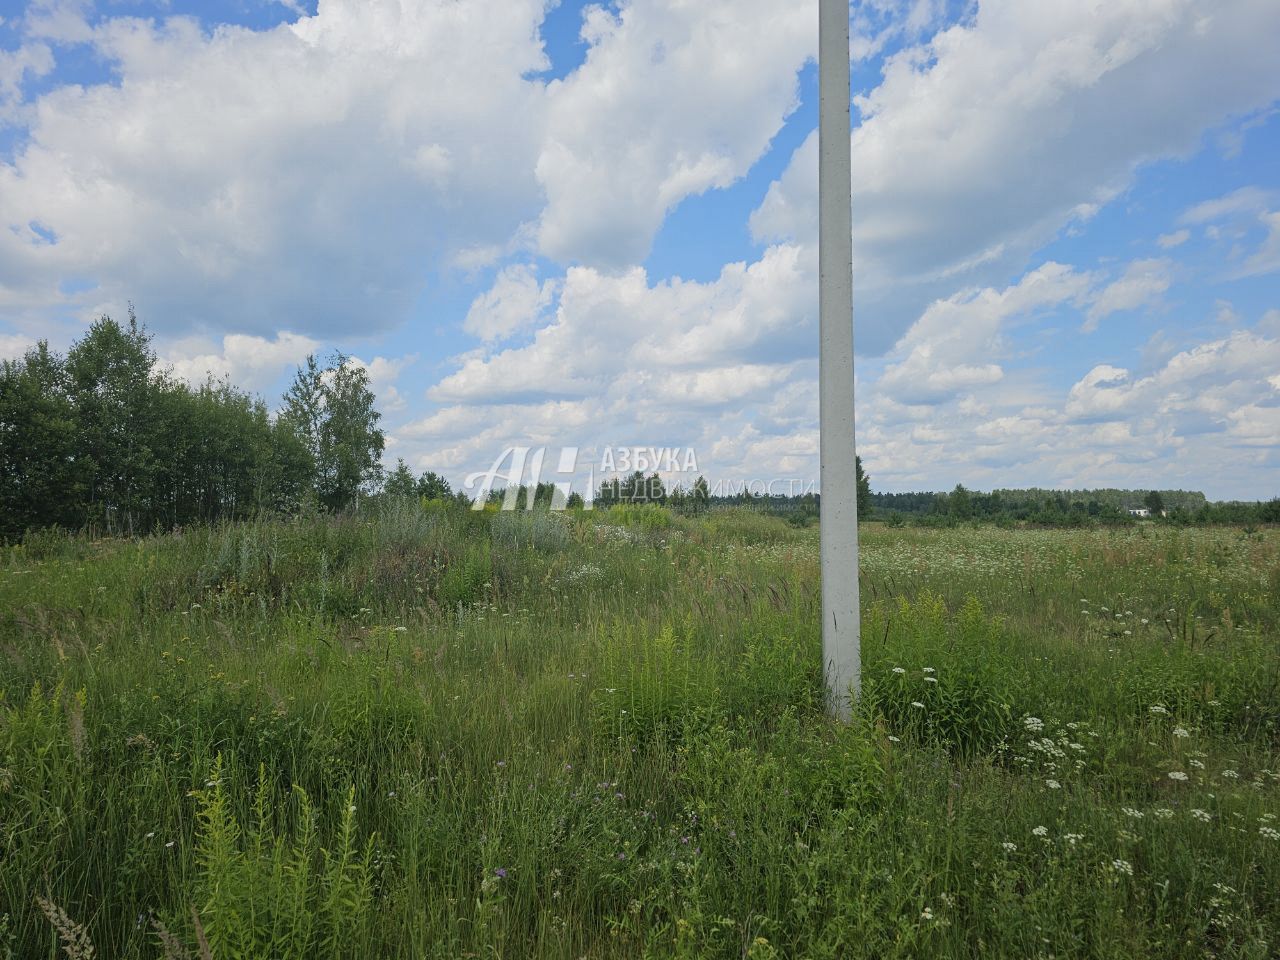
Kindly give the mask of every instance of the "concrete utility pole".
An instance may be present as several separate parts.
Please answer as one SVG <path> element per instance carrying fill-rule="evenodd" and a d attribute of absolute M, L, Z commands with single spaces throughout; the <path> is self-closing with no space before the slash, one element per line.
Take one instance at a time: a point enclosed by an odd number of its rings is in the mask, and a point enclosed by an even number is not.
<path fill-rule="evenodd" d="M 847 721 L 860 690 L 860 639 L 856 463 L 854 443 L 854 370 L 852 296 L 849 20 L 849 0 L 819 0 L 820 160 L 819 204 L 820 274 L 820 518 L 824 671 L 836 718 Z"/>

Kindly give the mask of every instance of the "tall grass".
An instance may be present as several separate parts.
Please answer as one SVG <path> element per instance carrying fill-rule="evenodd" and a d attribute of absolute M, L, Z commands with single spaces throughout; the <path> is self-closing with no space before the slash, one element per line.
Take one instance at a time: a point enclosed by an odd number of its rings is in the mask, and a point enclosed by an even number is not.
<path fill-rule="evenodd" d="M 1280 534 L 1219 530 L 1078 532 L 876 529 L 863 532 L 863 703 L 849 727 L 826 721 L 820 667 L 816 533 L 756 514 L 727 512 L 682 519 L 651 508 L 557 515 L 491 513 L 409 505 L 371 516 L 229 525 L 129 542 L 43 536 L 0 557 L 0 957 L 907 957 L 922 956 L 1270 957 L 1280 943 Z"/>

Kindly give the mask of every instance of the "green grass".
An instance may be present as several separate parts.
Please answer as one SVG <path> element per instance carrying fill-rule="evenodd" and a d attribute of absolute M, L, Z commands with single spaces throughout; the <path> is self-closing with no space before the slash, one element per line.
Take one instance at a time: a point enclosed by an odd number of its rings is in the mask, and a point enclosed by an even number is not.
<path fill-rule="evenodd" d="M 124 542 L 41 536 L 0 556 L 0 958 L 53 958 L 94 947 L 99 958 L 232 958 L 537 957 L 1272 957 L 1280 944 L 1280 532 L 1211 531 L 863 530 L 863 701 L 852 725 L 833 725 L 823 714 L 816 531 L 755 514 L 727 512 L 689 519 L 633 508 L 572 515 L 474 513 L 434 504 L 356 518 L 244 524 Z"/>

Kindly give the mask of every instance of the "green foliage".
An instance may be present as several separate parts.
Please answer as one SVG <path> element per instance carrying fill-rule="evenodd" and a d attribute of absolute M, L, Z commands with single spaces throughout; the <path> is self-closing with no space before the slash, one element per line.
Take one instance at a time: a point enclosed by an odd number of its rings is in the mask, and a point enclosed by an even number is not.
<path fill-rule="evenodd" d="M 603 514 L 604 521 L 611 524 L 651 531 L 662 530 L 671 526 L 673 518 L 671 512 L 663 507 L 653 503 L 633 503 L 626 502 L 614 504 Z"/>
<path fill-rule="evenodd" d="M 195 853 L 198 920 L 213 956 L 239 960 L 306 958 L 351 953 L 367 940 L 373 905 L 373 874 L 374 836 L 357 839 L 355 790 L 347 790 L 331 849 L 319 846 L 317 814 L 305 790 L 295 785 L 290 803 L 278 804 L 264 768 L 260 768 L 252 810 L 244 826 L 237 819 L 223 784 L 225 773 L 220 756 L 204 789 L 196 791 L 198 828 Z"/>

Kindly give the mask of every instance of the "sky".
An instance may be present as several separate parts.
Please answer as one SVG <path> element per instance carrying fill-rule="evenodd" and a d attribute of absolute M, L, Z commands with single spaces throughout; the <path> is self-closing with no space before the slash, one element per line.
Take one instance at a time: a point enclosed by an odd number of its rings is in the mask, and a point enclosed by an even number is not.
<path fill-rule="evenodd" d="M 136 311 L 174 377 L 224 376 L 275 404 L 301 359 L 340 350 L 368 368 L 387 435 L 387 458 L 461 482 L 514 446 L 578 448 L 580 465 L 636 447 L 681 451 L 676 460 L 719 482 L 817 479 L 817 3 L 798 0 L 273 0 L 0 0 L 0 357 L 17 357 L 40 337 L 65 350 L 95 317 Z M 1211 499 L 1266 499 L 1280 494 L 1280 9 L 1275 0 L 976 0 L 866 0 L 850 6 L 857 446 L 876 490 L 1117 487 L 1203 490 Z"/>

